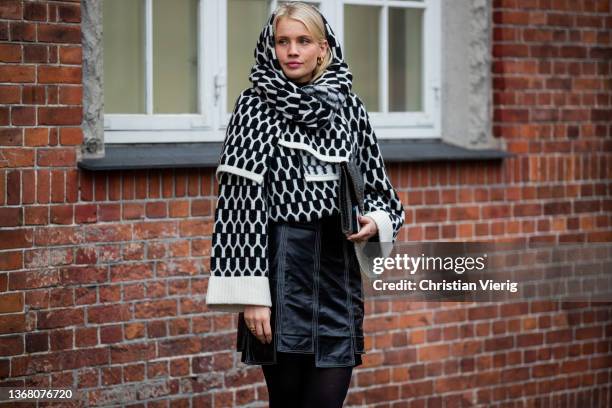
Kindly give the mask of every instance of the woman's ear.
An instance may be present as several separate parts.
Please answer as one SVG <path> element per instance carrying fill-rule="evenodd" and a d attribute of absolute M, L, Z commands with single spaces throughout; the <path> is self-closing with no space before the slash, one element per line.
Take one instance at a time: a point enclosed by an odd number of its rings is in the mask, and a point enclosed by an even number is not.
<path fill-rule="evenodd" d="M 322 58 L 325 58 L 326 52 L 327 52 L 328 44 L 327 40 L 322 40 L 320 43 L 320 55 L 318 55 Z"/>

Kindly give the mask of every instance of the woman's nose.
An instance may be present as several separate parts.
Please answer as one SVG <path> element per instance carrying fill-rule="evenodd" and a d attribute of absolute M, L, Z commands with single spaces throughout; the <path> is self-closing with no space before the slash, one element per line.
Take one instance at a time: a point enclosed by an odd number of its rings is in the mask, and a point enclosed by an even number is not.
<path fill-rule="evenodd" d="M 297 45 L 294 43 L 290 43 L 288 52 L 290 55 L 294 55 L 298 53 L 297 50 Z"/>

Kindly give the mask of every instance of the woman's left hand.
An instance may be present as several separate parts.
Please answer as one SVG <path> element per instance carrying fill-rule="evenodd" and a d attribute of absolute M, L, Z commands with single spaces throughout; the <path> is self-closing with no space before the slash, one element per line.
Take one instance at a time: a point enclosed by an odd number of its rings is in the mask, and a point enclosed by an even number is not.
<path fill-rule="evenodd" d="M 354 242 L 363 242 L 368 240 L 373 236 L 377 234 L 378 230 L 376 222 L 371 217 L 359 215 L 359 220 L 360 224 L 360 229 L 358 233 L 352 234 L 347 236 L 347 239 Z"/>

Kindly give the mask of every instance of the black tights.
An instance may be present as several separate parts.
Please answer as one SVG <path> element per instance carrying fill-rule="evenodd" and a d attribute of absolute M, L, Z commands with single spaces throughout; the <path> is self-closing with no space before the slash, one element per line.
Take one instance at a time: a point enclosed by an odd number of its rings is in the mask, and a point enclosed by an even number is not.
<path fill-rule="evenodd" d="M 288 407 L 305 408 L 338 408 L 343 406 L 343 402 L 347 394 L 351 378 L 353 367 L 334 367 L 316 368 L 314 361 L 314 355 L 310 354 L 285 353 L 277 352 L 277 364 L 261 366 L 264 374 L 269 394 L 270 408 L 284 408 Z"/>

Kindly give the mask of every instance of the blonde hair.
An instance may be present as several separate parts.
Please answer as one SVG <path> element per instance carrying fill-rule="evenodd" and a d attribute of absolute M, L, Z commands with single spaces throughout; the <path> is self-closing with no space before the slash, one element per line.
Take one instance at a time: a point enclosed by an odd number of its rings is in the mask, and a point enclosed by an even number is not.
<path fill-rule="evenodd" d="M 279 5 L 274 12 L 275 16 L 273 22 L 274 33 L 276 30 L 277 23 L 280 17 L 286 17 L 294 19 L 303 23 L 319 44 L 323 40 L 327 40 L 325 33 L 325 28 L 323 20 L 319 11 L 314 7 L 308 4 L 301 2 L 292 2 Z M 332 61 L 332 55 L 329 43 L 326 48 L 326 53 L 321 64 L 316 66 L 313 72 L 313 76 L 310 82 L 314 82 L 319 77 L 323 74 Z"/>

